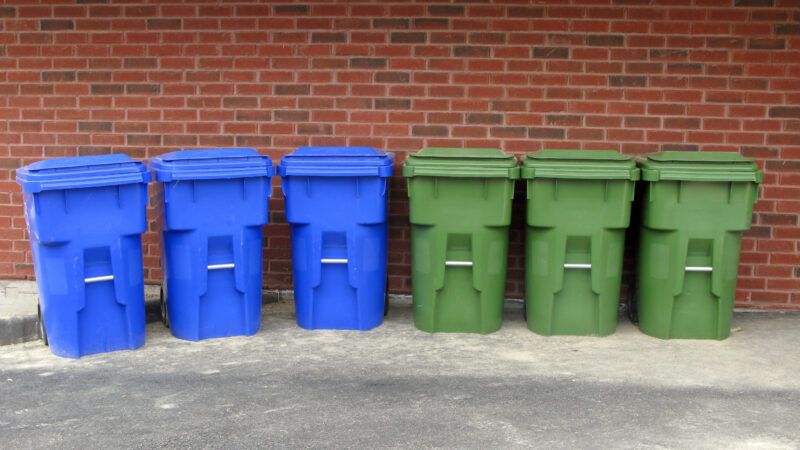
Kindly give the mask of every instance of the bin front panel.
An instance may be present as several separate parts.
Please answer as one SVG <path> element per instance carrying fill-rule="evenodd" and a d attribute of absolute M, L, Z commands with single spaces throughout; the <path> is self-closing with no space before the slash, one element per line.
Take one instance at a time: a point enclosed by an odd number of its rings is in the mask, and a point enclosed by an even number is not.
<path fill-rule="evenodd" d="M 388 178 L 379 176 L 283 176 L 282 183 L 286 198 L 287 221 L 291 224 L 296 314 L 298 325 L 307 329 L 345 329 L 368 330 L 381 324 L 383 319 L 386 281 L 387 245 L 387 218 Z"/>
<path fill-rule="evenodd" d="M 729 336 L 737 279 L 741 234 L 750 227 L 753 205 L 757 197 L 760 174 L 752 164 L 744 165 L 739 154 L 723 155 L 675 157 L 650 158 L 642 165 L 649 168 L 649 178 L 642 201 L 642 226 L 639 247 L 638 300 L 639 326 L 644 333 L 661 338 L 724 339 Z M 686 162 L 685 158 L 723 158 L 718 167 L 706 162 L 699 169 Z M 674 171 L 670 160 L 677 160 Z"/>
<path fill-rule="evenodd" d="M 539 179 L 527 180 L 528 188 L 526 251 L 526 295 L 528 328 L 542 335 L 610 335 L 616 328 L 625 234 L 629 222 L 635 182 L 628 180 Z"/>
<path fill-rule="evenodd" d="M 255 334 L 260 328 L 262 296 L 262 258 L 263 226 L 268 222 L 268 203 L 271 192 L 271 178 L 274 172 L 271 160 L 252 149 L 210 149 L 206 150 L 183 150 L 151 159 L 148 163 L 162 185 L 158 195 L 162 233 L 163 287 L 172 335 L 179 338 L 194 341 L 211 338 Z"/>
<path fill-rule="evenodd" d="M 271 191 L 271 180 L 268 176 L 228 179 L 180 180 L 164 184 L 162 226 L 165 291 L 171 330 L 174 336 L 189 340 L 195 340 L 238 335 L 253 335 L 259 330 L 261 315 L 262 269 L 262 230 L 268 219 L 268 201 Z"/>
<path fill-rule="evenodd" d="M 639 249 L 639 328 L 647 334 L 662 338 L 724 339 L 729 335 L 737 278 L 741 233 L 750 227 L 753 203 L 757 192 L 757 185 L 749 183 L 670 181 L 649 182 L 643 201 L 643 215 Z"/>
<path fill-rule="evenodd" d="M 145 319 L 141 234 L 146 229 L 147 184 L 140 183 L 73 189 L 47 190 L 24 194 L 27 219 L 43 318 L 51 349 L 56 355 L 75 358 L 85 355 L 124 349 L 134 349 L 143 345 L 145 338 Z"/>
<path fill-rule="evenodd" d="M 508 249 L 508 229 L 515 180 L 506 178 L 455 178 L 427 176 L 416 176 L 408 179 L 410 216 L 412 227 L 412 283 L 415 323 L 420 330 L 431 332 L 458 332 L 489 333 L 501 328 Z"/>

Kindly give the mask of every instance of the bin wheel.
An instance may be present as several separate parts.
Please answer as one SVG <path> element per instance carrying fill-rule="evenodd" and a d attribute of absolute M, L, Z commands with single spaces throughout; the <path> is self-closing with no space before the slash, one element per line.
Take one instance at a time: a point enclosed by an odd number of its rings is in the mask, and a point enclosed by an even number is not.
<path fill-rule="evenodd" d="M 40 304 L 37 305 L 38 327 L 38 333 L 45 346 L 49 346 L 49 341 L 47 335 L 46 328 L 44 323 L 44 319 L 41 312 L 41 308 Z"/>
<path fill-rule="evenodd" d="M 632 280 L 629 285 L 629 293 L 626 304 L 626 312 L 629 319 L 633 324 L 638 324 L 638 288 L 635 280 Z"/>
<path fill-rule="evenodd" d="M 160 295 L 159 299 L 160 303 L 161 317 L 163 325 L 167 328 L 170 328 L 167 305 L 163 285 L 160 289 Z"/>
<path fill-rule="evenodd" d="M 527 323 L 528 322 L 527 313 L 527 302 L 524 298 L 523 300 L 522 311 L 524 321 Z"/>
<path fill-rule="evenodd" d="M 389 285 L 389 278 L 387 274 L 385 288 L 384 310 L 384 318 L 388 315 L 390 303 L 389 305 L 389 293 L 388 289 Z"/>

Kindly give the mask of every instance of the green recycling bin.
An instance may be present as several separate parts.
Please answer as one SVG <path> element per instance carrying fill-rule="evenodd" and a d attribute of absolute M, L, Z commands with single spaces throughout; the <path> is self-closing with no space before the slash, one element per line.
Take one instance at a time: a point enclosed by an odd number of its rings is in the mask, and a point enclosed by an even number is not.
<path fill-rule="evenodd" d="M 543 150 L 528 155 L 523 162 L 522 175 L 527 184 L 526 277 L 526 317 L 529 330 L 544 335 L 608 335 L 614 333 L 617 323 L 625 234 L 629 224 L 635 184 L 640 175 L 635 161 L 614 151 Z"/>
<path fill-rule="evenodd" d="M 660 338 L 723 339 L 729 336 L 737 279 L 741 234 L 750 227 L 753 205 L 756 200 L 762 176 L 755 163 L 735 153 L 670 151 L 650 155 L 640 162 L 643 180 L 646 184 L 642 209 L 638 277 L 638 304 L 639 326 L 643 333 Z"/>
<path fill-rule="evenodd" d="M 501 328 L 507 260 L 508 235 L 515 178 L 519 177 L 517 159 L 496 149 L 468 149 L 426 148 L 415 154 L 410 154 L 404 165 L 403 174 L 407 177 L 411 228 L 413 303 L 415 323 L 420 330 L 431 332 L 455 332 L 490 333 Z"/>

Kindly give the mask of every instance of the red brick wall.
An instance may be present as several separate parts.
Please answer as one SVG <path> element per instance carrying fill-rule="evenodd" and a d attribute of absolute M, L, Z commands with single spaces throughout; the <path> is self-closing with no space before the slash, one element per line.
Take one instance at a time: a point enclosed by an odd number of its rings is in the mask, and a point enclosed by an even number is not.
<path fill-rule="evenodd" d="M 120 152 L 143 158 L 186 147 L 251 146 L 275 158 L 301 145 L 371 145 L 403 154 L 428 145 L 498 147 L 519 154 L 542 148 L 617 149 L 632 155 L 668 149 L 738 151 L 756 159 L 766 174 L 754 224 L 743 243 L 738 299 L 741 306 L 800 309 L 800 3 L 795 0 L 589 0 L 499 3 L 325 2 L 216 4 L 205 3 L 145 4 L 83 1 L 46 5 L 6 0 L 0 12 L 0 277 L 33 277 L 18 186 L 13 182 L 14 168 L 42 158 Z M 408 292 L 410 284 L 406 194 L 401 178 L 396 178 L 391 207 L 391 290 Z M 266 285 L 271 288 L 291 287 L 288 233 L 277 188 L 266 250 Z M 522 221 L 519 213 L 513 222 L 508 294 L 520 297 L 523 280 L 521 249 Z M 148 280 L 159 280 L 158 238 L 153 232 L 144 237 Z"/>

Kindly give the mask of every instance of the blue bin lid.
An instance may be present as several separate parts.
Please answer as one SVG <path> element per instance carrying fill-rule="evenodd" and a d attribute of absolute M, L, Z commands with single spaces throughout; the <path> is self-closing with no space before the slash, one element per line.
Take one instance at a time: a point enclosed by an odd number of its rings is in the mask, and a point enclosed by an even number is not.
<path fill-rule="evenodd" d="M 155 172 L 156 180 L 160 182 L 168 182 L 180 180 L 220 179 L 226 179 L 256 177 L 270 177 L 274 175 L 274 168 L 270 158 L 260 154 L 252 148 L 222 148 L 220 149 L 202 149 L 182 150 L 149 159 L 148 166 Z"/>
<path fill-rule="evenodd" d="M 30 192 L 35 193 L 47 190 L 58 190 L 107 186 L 138 183 L 147 183 L 151 180 L 151 176 L 143 163 L 134 160 L 124 154 L 112 154 L 106 155 L 60 158 L 45 160 L 34 163 L 16 170 L 16 180 L 22 187 L 24 192 Z"/>
<path fill-rule="evenodd" d="M 371 147 L 302 147 L 282 158 L 278 171 L 281 176 L 367 176 L 388 177 L 392 175 L 393 169 L 393 154 L 377 150 Z"/>

